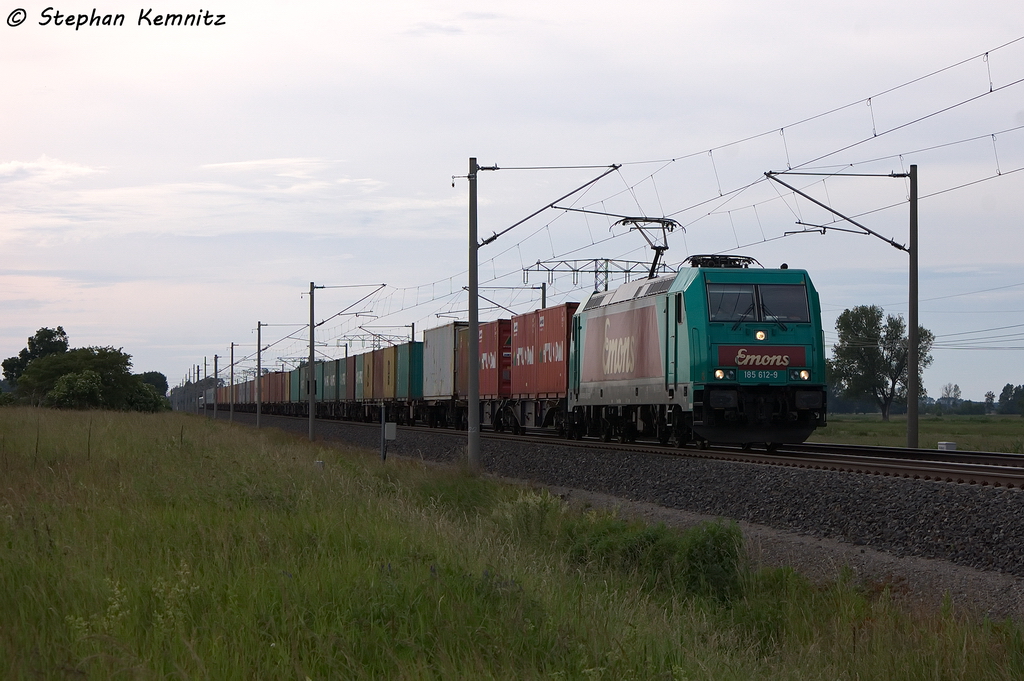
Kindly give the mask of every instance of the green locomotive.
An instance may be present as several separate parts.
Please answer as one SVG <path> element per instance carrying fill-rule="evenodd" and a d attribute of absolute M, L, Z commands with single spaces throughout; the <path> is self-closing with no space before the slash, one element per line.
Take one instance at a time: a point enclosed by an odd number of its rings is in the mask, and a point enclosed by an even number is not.
<path fill-rule="evenodd" d="M 673 275 L 627 283 L 612 291 L 592 293 L 573 317 L 570 346 L 567 426 L 570 437 L 594 436 L 626 442 L 653 436 L 665 444 L 672 438 L 678 444 L 736 443 L 747 446 L 761 442 L 772 448 L 779 444 L 804 442 L 816 427 L 826 424 L 825 356 L 818 295 L 805 270 L 759 268 L 751 257 L 691 256 L 688 267 Z"/>

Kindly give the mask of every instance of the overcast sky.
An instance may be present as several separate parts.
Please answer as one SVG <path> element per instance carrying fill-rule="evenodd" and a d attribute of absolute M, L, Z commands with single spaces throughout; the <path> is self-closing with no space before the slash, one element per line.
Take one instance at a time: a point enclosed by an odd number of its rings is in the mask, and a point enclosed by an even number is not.
<path fill-rule="evenodd" d="M 234 341 L 239 373 L 254 365 L 255 325 L 308 322 L 308 285 L 388 284 L 351 310 L 375 316 L 338 316 L 317 329 L 325 357 L 361 351 L 360 333 L 407 334 L 465 316 L 467 181 L 468 157 L 504 169 L 479 176 L 481 236 L 500 231 L 603 173 L 605 169 L 513 170 L 529 166 L 623 166 L 559 205 L 623 215 L 671 216 L 685 228 L 668 235 L 670 264 L 695 253 L 733 252 L 809 270 L 819 288 L 829 344 L 836 315 L 855 304 L 878 304 L 894 314 L 907 311 L 907 254 L 876 238 L 835 231 L 787 236 L 805 223 L 853 228 L 763 177 L 769 169 L 884 174 L 920 167 L 921 323 L 939 337 L 924 385 L 933 398 L 952 382 L 971 400 L 1024 380 L 1024 252 L 1020 228 L 1024 191 L 1024 58 L 1024 5 L 1018 2 L 574 2 L 218 2 L 203 8 L 219 26 L 148 26 L 163 14 L 197 12 L 198 4 L 70 3 L 44 13 L 49 4 L 9 0 L 0 13 L 0 357 L 14 355 L 38 327 L 63 325 L 73 346 L 112 345 L 133 354 L 136 371 L 163 371 L 175 386 L 195 363 L 227 356 Z M 524 286 L 523 268 L 539 261 L 603 258 L 649 261 L 643 237 L 602 216 L 549 209 L 481 249 L 481 284 L 496 287 Z M 885 237 L 907 243 L 908 187 L 905 179 L 793 176 L 786 180 Z M 267 365 L 279 366 L 304 353 L 305 330 L 274 325 L 264 330 Z M 349 307 L 373 288 L 338 288 L 316 292 L 317 322 Z M 549 281 L 549 303 L 582 299 L 594 275 L 556 274 Z M 535 289 L 495 288 L 482 294 L 519 313 L 540 304 Z M 92 14 L 125 15 L 121 26 L 57 25 L 56 12 Z M 508 316 L 485 302 L 482 317 Z M 533 272 L 528 288 L 548 279 Z"/>

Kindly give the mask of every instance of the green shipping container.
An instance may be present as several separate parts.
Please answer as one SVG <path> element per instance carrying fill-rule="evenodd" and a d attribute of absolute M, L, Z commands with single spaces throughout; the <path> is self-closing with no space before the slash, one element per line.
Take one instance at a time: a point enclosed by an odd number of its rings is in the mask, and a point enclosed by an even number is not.
<path fill-rule="evenodd" d="M 323 373 L 323 384 L 322 399 L 327 402 L 332 402 L 337 400 L 337 390 L 338 366 L 339 362 L 336 360 L 325 362 Z"/>
<path fill-rule="evenodd" d="M 403 400 L 412 400 L 423 399 L 423 342 L 410 342 L 397 347 L 397 370 L 396 399 Z"/>

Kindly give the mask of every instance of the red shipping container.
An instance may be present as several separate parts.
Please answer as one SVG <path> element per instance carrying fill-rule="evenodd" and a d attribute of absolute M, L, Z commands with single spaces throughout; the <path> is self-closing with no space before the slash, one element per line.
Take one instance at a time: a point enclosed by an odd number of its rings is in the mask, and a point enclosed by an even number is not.
<path fill-rule="evenodd" d="M 511 320 L 500 319 L 482 324 L 479 329 L 479 391 L 481 399 L 490 399 L 511 396 L 511 363 L 512 357 Z"/>
<path fill-rule="evenodd" d="M 385 397 L 384 388 L 385 377 L 384 374 L 385 368 L 384 353 L 384 349 L 378 349 L 373 351 L 372 356 L 373 367 L 372 374 L 372 398 L 379 401 Z"/>
<path fill-rule="evenodd" d="M 350 402 L 355 400 L 356 390 L 356 356 L 352 355 L 345 359 L 346 367 L 345 396 L 345 400 Z"/>
<path fill-rule="evenodd" d="M 540 310 L 535 313 L 537 321 L 537 335 L 535 356 L 536 362 L 536 375 L 535 394 L 542 397 L 564 397 L 567 393 L 569 349 L 572 317 L 580 303 L 573 302 Z"/>
<path fill-rule="evenodd" d="M 512 397 L 528 397 L 534 394 L 537 377 L 537 357 L 536 353 L 537 339 L 537 316 L 535 311 L 526 314 L 513 317 L 511 321 L 512 331 L 512 365 L 511 369 L 512 387 Z"/>

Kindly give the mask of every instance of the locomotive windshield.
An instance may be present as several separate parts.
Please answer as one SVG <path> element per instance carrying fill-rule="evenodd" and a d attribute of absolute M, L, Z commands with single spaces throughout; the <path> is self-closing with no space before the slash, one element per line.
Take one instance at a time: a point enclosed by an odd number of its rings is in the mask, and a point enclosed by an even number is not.
<path fill-rule="evenodd" d="M 710 321 L 715 322 L 741 321 L 746 319 L 755 320 L 755 291 L 753 285 L 745 284 L 708 284 L 708 293 L 710 317 Z"/>
<path fill-rule="evenodd" d="M 806 289 L 803 284 L 716 284 L 708 283 L 707 288 L 709 307 L 709 319 L 713 322 L 731 322 L 758 321 L 800 323 L 808 323 L 810 320 Z"/>

